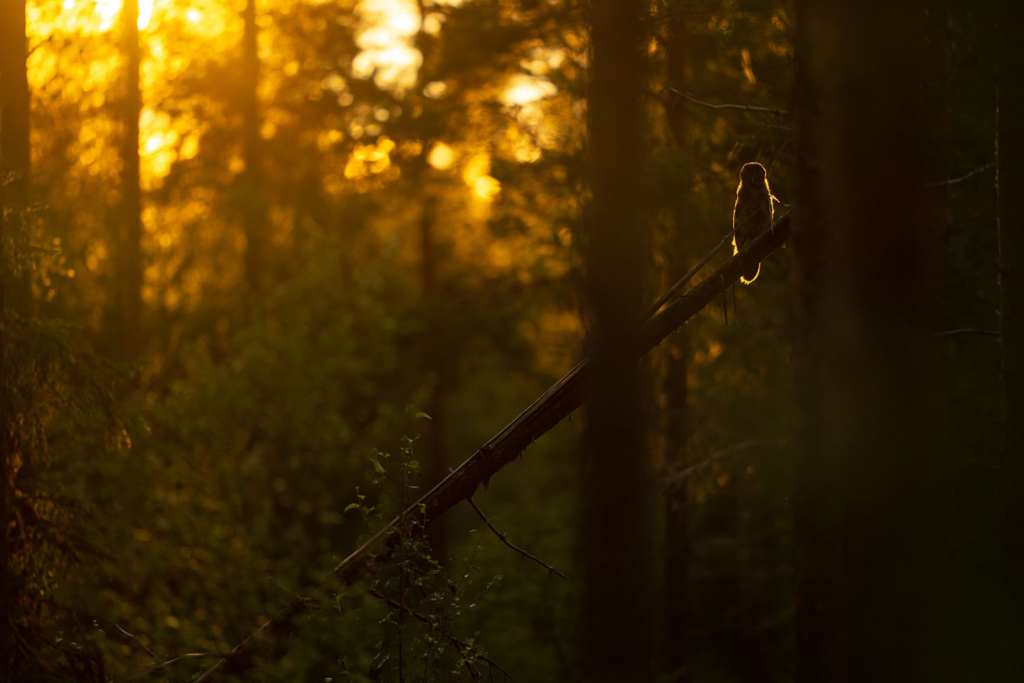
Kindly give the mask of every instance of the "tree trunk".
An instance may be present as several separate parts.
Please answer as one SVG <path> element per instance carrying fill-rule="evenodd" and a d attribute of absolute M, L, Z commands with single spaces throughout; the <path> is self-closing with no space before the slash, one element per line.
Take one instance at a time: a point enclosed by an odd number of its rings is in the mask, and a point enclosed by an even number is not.
<path fill-rule="evenodd" d="M 1002 371 L 1002 480 L 1004 488 L 1004 547 L 1014 598 L 1012 620 L 1019 636 L 1024 618 L 1024 211 L 1017 188 L 1024 187 L 1024 166 L 1021 161 L 1024 154 L 1024 97 L 1021 85 L 1024 81 L 1024 66 L 1017 43 L 1024 30 L 1024 8 L 1014 0 L 999 0 L 998 198 L 999 252 L 1000 264 Z"/>
<path fill-rule="evenodd" d="M 672 479 L 672 474 L 684 471 L 689 464 L 688 445 L 690 431 L 688 371 L 690 348 L 688 330 L 684 327 L 672 335 L 665 349 L 662 380 L 666 403 L 666 420 L 664 426 L 664 467 L 670 478 L 665 487 L 663 503 L 664 547 L 664 582 L 661 669 L 669 680 L 684 683 L 690 679 L 691 657 L 690 637 L 692 616 L 689 597 L 691 545 L 689 530 L 688 478 Z M 686 83 L 687 37 L 687 14 L 680 0 L 670 7 L 666 48 L 666 79 L 673 88 L 684 88 Z M 675 228 L 665 249 L 666 269 L 671 278 L 678 277 L 689 269 L 687 234 L 684 229 L 686 188 L 681 188 L 673 210 Z M 672 98 L 665 108 L 667 120 L 677 148 L 686 153 L 687 125 L 684 109 L 677 98 Z"/>
<path fill-rule="evenodd" d="M 122 334 L 121 347 L 123 359 L 135 359 L 141 350 L 142 340 L 141 322 L 142 306 L 142 238 L 139 141 L 139 121 L 141 109 L 140 70 L 141 55 L 138 22 L 138 0 L 124 0 L 121 13 L 125 67 L 124 74 L 126 91 L 122 110 L 123 124 L 122 173 L 121 179 L 122 207 L 120 237 L 120 271 L 121 303 L 120 310 Z"/>
<path fill-rule="evenodd" d="M 15 681 L 14 611 L 16 590 L 11 572 L 11 551 L 9 534 L 14 476 L 11 454 L 12 447 L 10 430 L 13 426 L 9 394 L 7 367 L 7 307 L 26 315 L 31 307 L 30 268 L 14 246 L 23 242 L 21 209 L 27 208 L 30 183 L 29 98 L 26 64 L 25 4 L 23 0 L 0 0 L 0 178 L 12 173 L 11 181 L 5 184 L 0 180 L 0 682 Z M 8 272 L 8 267 L 16 263 L 24 269 L 14 278 Z M 4 216 L 5 208 L 11 211 Z"/>
<path fill-rule="evenodd" d="M 443 409 L 445 374 L 441 357 L 442 345 L 436 335 L 441 333 L 441 326 L 437 316 L 436 256 L 434 230 L 436 219 L 436 199 L 429 197 L 424 200 L 420 224 L 420 280 L 422 305 L 429 311 L 427 329 L 431 337 L 427 344 L 430 354 L 427 360 L 426 374 L 431 382 L 425 412 L 432 418 L 424 425 L 426 454 L 424 473 L 428 490 L 439 483 L 448 474 L 443 443 L 443 428 L 445 417 Z M 444 519 L 440 519 L 428 528 L 429 542 L 434 555 L 443 565 L 447 562 L 448 548 L 447 524 Z M 422 178 L 427 172 L 426 168 L 419 170 Z"/>
<path fill-rule="evenodd" d="M 934 680 L 933 624 L 924 619 L 933 567 L 935 491 L 918 347 L 927 308 L 923 217 L 920 202 L 919 25 L 924 10 L 919 3 L 882 0 L 798 0 L 796 7 L 797 208 L 794 213 L 797 330 L 796 359 L 802 419 L 796 484 L 798 683 Z"/>
<path fill-rule="evenodd" d="M 639 340 L 635 326 L 636 312 L 642 310 L 650 240 L 640 209 L 640 182 L 643 142 L 643 34 L 641 17 L 647 6 L 635 0 L 609 0 L 592 4 L 592 66 L 589 102 L 592 202 L 586 218 L 584 239 L 586 300 L 592 319 L 588 338 L 592 372 L 586 385 L 585 470 L 583 496 L 584 594 L 583 598 L 584 668 L 586 681 L 650 681 L 653 671 L 651 576 L 652 552 L 651 485 L 643 410 L 644 400 L 640 367 L 634 359 Z"/>
<path fill-rule="evenodd" d="M 0 0 L 0 89 L 2 93 L 0 118 L 0 172 L 13 175 L 6 190 L 6 206 L 16 214 L 9 217 L 6 234 L 9 247 L 14 247 L 8 258 L 20 268 L 8 280 L 7 305 L 23 315 L 30 311 L 32 299 L 30 269 L 22 250 L 28 239 L 21 210 L 28 207 L 30 187 L 30 101 L 26 65 L 27 50 L 25 0 Z"/>
<path fill-rule="evenodd" d="M 245 167 L 241 178 L 244 228 L 246 239 L 245 268 L 246 283 L 250 297 L 258 298 L 265 286 L 267 265 L 265 260 L 267 233 L 266 203 L 263 195 L 262 148 L 258 99 L 258 90 L 260 66 L 258 52 L 256 14 L 256 0 L 247 0 L 243 13 L 244 30 L 243 35 L 242 93 L 243 101 L 243 151 Z"/>
<path fill-rule="evenodd" d="M 7 187 L 0 182 L 0 683 L 13 682 L 13 666 L 12 647 L 13 643 L 12 584 L 10 572 L 11 563 L 9 539 L 10 499 L 9 485 L 13 475 L 8 450 L 8 425 L 10 421 L 7 387 L 6 356 L 7 342 L 6 334 L 7 316 L 6 312 L 7 268 L 8 251 L 6 246 L 7 234 L 7 220 L 4 212 Z M 5 72 L 0 72 L 0 103 L 4 103 L 6 90 Z M 0 168 L 4 162 L 3 149 L 0 145 Z M 3 122 L 0 118 L 0 134 L 3 134 Z"/>
<path fill-rule="evenodd" d="M 690 635 L 692 618 L 689 599 L 691 544 L 689 524 L 688 478 L 671 478 L 688 467 L 689 418 L 687 370 L 690 350 L 687 330 L 684 326 L 674 334 L 666 347 L 663 371 L 663 387 L 666 397 L 666 423 L 664 427 L 665 451 L 665 471 L 670 475 L 665 487 L 663 504 L 664 528 L 664 581 L 662 670 L 670 681 L 684 683 L 690 679 L 691 657 Z"/>

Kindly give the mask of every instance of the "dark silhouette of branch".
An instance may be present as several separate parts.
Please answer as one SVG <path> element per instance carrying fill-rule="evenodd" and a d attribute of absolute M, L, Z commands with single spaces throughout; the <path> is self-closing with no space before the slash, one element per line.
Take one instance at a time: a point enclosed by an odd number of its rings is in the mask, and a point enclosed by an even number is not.
<path fill-rule="evenodd" d="M 171 666 L 179 662 L 191 659 L 201 659 L 216 656 L 212 653 L 198 652 L 200 653 L 187 653 L 174 658 L 157 665 L 149 669 L 145 672 L 128 680 L 138 680 L 149 676 L 161 670 Z"/>
<path fill-rule="evenodd" d="M 787 110 L 757 106 L 738 104 L 715 104 L 702 101 L 695 98 L 689 94 L 670 86 L 668 90 L 677 96 L 694 104 L 707 108 L 718 110 L 737 110 L 758 113 L 766 113 L 781 116 L 788 116 Z"/>
<path fill-rule="evenodd" d="M 554 573 L 567 580 L 566 576 L 553 567 L 544 562 L 524 549 L 517 546 L 508 541 L 505 533 L 498 531 L 475 503 L 472 497 L 468 497 L 467 501 L 473 508 L 480 518 L 486 525 L 499 539 L 504 544 L 519 554 L 524 558 L 532 560 L 547 569 L 549 574 Z"/>
<path fill-rule="evenodd" d="M 722 458 L 753 450 L 781 449 L 792 445 L 792 438 L 780 438 L 778 439 L 748 440 L 724 449 L 693 465 L 677 471 L 671 471 L 662 479 L 665 483 L 682 480 L 687 478 L 700 471 Z"/>
<path fill-rule="evenodd" d="M 961 176 L 954 178 L 925 184 L 924 187 L 928 188 L 935 187 L 946 186 L 959 183 L 989 170 L 996 168 L 996 163 L 990 163 L 973 170 Z"/>
<path fill-rule="evenodd" d="M 399 528 L 403 519 L 415 520 L 411 533 L 418 533 L 456 504 L 471 497 L 479 486 L 486 484 L 495 473 L 520 456 L 528 446 L 567 417 L 582 404 L 584 383 L 587 376 L 588 361 L 584 359 L 546 391 L 516 418 L 410 507 L 374 535 L 322 577 L 317 587 L 334 578 L 349 586 L 374 572 L 390 558 L 400 539 Z M 790 214 L 786 214 L 775 221 L 774 230 L 766 230 L 743 251 L 735 255 L 693 288 L 666 304 L 664 309 L 642 325 L 637 356 L 643 356 L 739 280 L 741 274 L 783 245 L 791 230 Z M 252 666 L 252 654 L 276 631 L 282 630 L 292 617 L 309 609 L 305 601 L 293 600 L 276 615 L 235 647 L 229 655 L 212 666 L 195 683 L 209 683 L 218 673 L 235 672 Z M 379 555 L 374 553 L 382 545 Z"/>
<path fill-rule="evenodd" d="M 976 335 L 996 337 L 1000 337 L 1001 333 L 996 330 L 991 330 L 971 328 L 964 328 L 960 329 L 956 329 L 939 332 L 932 335 L 933 338 L 938 338 L 963 335 Z"/>

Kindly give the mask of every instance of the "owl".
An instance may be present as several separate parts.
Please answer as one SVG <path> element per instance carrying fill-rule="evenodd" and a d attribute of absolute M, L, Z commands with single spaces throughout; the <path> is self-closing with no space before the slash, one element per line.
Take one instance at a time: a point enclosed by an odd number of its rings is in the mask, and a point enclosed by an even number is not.
<path fill-rule="evenodd" d="M 771 194 L 766 175 L 766 170 L 760 163 L 752 162 L 742 166 L 733 216 L 733 237 L 734 255 L 744 249 L 758 236 L 766 230 L 773 227 L 774 198 Z M 745 284 L 751 284 L 759 274 L 760 264 L 755 264 L 742 274 L 741 281 Z"/>

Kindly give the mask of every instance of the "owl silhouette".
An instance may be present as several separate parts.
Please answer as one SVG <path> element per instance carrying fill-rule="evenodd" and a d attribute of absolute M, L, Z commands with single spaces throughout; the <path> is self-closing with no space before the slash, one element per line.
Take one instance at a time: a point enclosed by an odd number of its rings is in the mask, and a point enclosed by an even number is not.
<path fill-rule="evenodd" d="M 771 194 L 764 167 L 760 163 L 752 162 L 743 165 L 740 172 L 740 180 L 733 215 L 733 237 L 734 255 L 744 249 L 760 234 L 773 227 L 774 198 Z M 741 281 L 745 284 L 751 284 L 759 274 L 761 264 L 757 263 L 741 274 Z"/>

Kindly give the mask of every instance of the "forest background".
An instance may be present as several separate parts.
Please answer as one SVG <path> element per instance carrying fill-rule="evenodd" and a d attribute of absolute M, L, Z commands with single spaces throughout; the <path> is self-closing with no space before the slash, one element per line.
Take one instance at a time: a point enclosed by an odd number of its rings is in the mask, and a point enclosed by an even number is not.
<path fill-rule="evenodd" d="M 601 275 L 650 303 L 728 234 L 740 165 L 761 161 L 783 214 L 797 216 L 795 245 L 767 258 L 754 285 L 732 287 L 647 356 L 638 387 L 642 448 L 625 454 L 649 470 L 640 507 L 604 505 L 638 524 L 617 537 L 642 544 L 622 595 L 645 604 L 636 614 L 604 617 L 650 645 L 620 656 L 638 680 L 760 681 L 919 680 L 1020 680 L 1024 425 L 1020 211 L 1014 204 L 1022 128 L 1012 41 L 1022 21 L 1009 0 L 919 0 L 905 3 L 702 0 L 620 4 L 624 23 L 571 0 L 201 0 L 0 0 L 3 195 L 2 496 L 2 670 L 8 681 L 193 680 L 296 599 L 306 610 L 273 632 L 268 649 L 227 667 L 259 680 L 469 680 L 506 676 L 528 681 L 629 680 L 602 675 L 588 624 L 595 622 L 592 501 L 584 420 L 563 421 L 475 494 L 429 527 L 429 546 L 411 537 L 382 571 L 353 587 L 318 583 L 352 549 L 486 442 L 580 359 L 595 318 L 592 203 L 637 216 L 603 245 L 624 259 Z M 635 105 L 643 127 L 622 133 L 643 155 L 622 198 L 591 183 L 600 131 L 588 125 L 618 98 Z M 598 81 L 597 39 L 610 25 L 634 40 L 638 61 L 605 61 L 615 78 Z M 481 519 L 491 524 L 558 574 L 505 547 Z M 722 251 L 695 282 L 730 257 Z M 606 85 L 627 82 L 633 98 Z"/>

